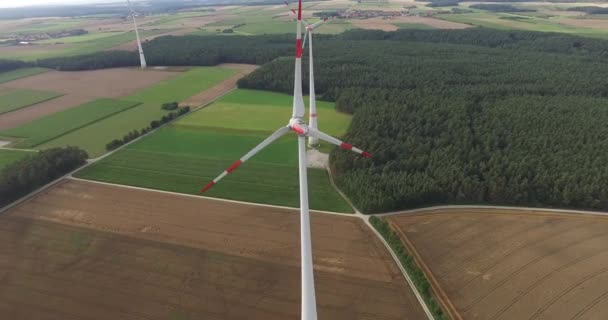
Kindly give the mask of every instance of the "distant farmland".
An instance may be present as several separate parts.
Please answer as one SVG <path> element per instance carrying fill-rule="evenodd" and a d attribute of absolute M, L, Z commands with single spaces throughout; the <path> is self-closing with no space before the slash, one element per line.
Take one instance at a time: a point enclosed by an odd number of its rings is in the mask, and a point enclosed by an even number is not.
<path fill-rule="evenodd" d="M 61 96 L 60 93 L 51 92 L 35 90 L 23 89 L 17 89 L 15 90 L 9 90 L 4 92 L 0 92 L 0 114 L 10 112 L 19 109 L 23 108 Z"/>
<path fill-rule="evenodd" d="M 289 95 L 247 90 L 236 90 L 210 106 L 186 117 L 92 166 L 77 175 L 83 178 L 198 195 L 200 188 L 265 138 L 267 133 L 285 125 L 291 113 L 291 104 Z M 245 201 L 298 207 L 297 139 L 292 135 L 283 138 L 245 164 L 206 194 L 210 196 Z M 351 208 L 330 185 L 326 171 L 321 169 L 309 169 L 311 209 L 345 212 L 352 212 Z M 320 103 L 319 110 L 320 126 L 335 135 L 343 135 L 350 121 L 350 116 L 337 113 L 332 104 Z"/>
<path fill-rule="evenodd" d="M 67 134 L 40 146 L 40 148 L 58 147 L 72 145 L 78 146 L 86 150 L 92 158 L 105 154 L 105 145 L 113 139 L 121 138 L 130 131 L 139 130 L 150 125 L 150 121 L 159 119 L 168 112 L 159 108 L 163 103 L 175 101 L 182 101 L 234 75 L 236 71 L 227 68 L 215 67 L 196 68 L 180 74 L 175 77 L 121 98 L 121 100 L 142 103 L 137 106 L 114 116 L 109 117 Z"/>
<path fill-rule="evenodd" d="M 32 148 L 51 140 L 55 139 L 115 114 L 136 106 L 140 103 L 135 102 L 110 99 L 99 99 L 92 102 L 46 117 L 17 128 L 1 132 L 0 135 L 23 139 L 23 140 L 15 145 L 15 147 L 26 148 Z"/>

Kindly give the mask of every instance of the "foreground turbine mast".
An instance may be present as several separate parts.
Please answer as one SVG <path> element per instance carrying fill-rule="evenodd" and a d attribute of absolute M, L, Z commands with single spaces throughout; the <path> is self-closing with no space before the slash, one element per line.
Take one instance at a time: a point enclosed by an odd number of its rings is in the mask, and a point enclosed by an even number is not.
<path fill-rule="evenodd" d="M 147 65 L 140 38 L 137 24 L 136 20 L 135 13 L 130 2 L 130 0 L 127 0 L 127 1 L 133 21 L 137 42 L 140 58 L 141 68 L 144 69 L 148 66 Z"/>
<path fill-rule="evenodd" d="M 202 189 L 201 193 L 205 192 L 246 161 L 282 136 L 291 131 L 297 135 L 298 139 L 299 168 L 300 210 L 301 254 L 301 320 L 316 320 L 317 316 L 312 251 L 308 195 L 306 138 L 317 138 L 339 146 L 344 149 L 351 150 L 360 154 L 365 157 L 371 158 L 370 154 L 319 131 L 315 128 L 309 127 L 304 120 L 305 114 L 305 108 L 302 93 L 302 55 L 303 51 L 302 34 L 302 1 L 298 1 L 296 46 L 295 53 L 295 68 L 293 106 L 292 116 L 287 125 L 280 128 L 237 161 L 216 178 L 210 182 Z"/>

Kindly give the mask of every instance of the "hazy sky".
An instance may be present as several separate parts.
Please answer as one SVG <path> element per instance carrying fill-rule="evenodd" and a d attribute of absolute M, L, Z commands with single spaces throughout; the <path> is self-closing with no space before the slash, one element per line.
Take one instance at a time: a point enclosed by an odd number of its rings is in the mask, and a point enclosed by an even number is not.
<path fill-rule="evenodd" d="M 12 7 L 16 7 L 36 5 L 45 5 L 66 4 L 73 4 L 92 3 L 115 2 L 119 0 L 0 0 L 0 8 Z"/>

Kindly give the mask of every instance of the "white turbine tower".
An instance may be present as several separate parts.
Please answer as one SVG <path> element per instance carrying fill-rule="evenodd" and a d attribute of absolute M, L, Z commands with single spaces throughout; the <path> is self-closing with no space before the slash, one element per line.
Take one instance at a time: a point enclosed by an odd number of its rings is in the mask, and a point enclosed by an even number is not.
<path fill-rule="evenodd" d="M 324 19 L 313 24 L 310 24 L 304 20 L 302 20 L 306 27 L 306 32 L 303 44 L 303 49 L 306 45 L 307 39 L 309 39 L 309 109 L 309 127 L 314 129 L 318 129 L 317 113 L 316 108 L 316 97 L 314 81 L 314 69 L 313 56 L 312 37 L 313 31 L 327 21 L 328 19 L 326 16 Z M 308 137 L 308 146 L 311 148 L 319 148 L 319 139 L 315 137 Z M 295 15 L 297 15 L 296 11 L 291 8 L 291 12 Z M 285 5 L 289 7 L 289 3 L 286 1 L 284 1 Z"/>
<path fill-rule="evenodd" d="M 256 154 L 288 132 L 293 131 L 298 137 L 300 205 L 301 259 L 301 320 L 316 320 L 317 316 L 314 279 L 308 196 L 306 138 L 314 137 L 339 146 L 344 149 L 351 150 L 360 154 L 365 157 L 371 158 L 370 154 L 308 126 L 304 120 L 305 108 L 302 93 L 302 63 L 301 59 L 303 51 L 302 42 L 302 0 L 298 0 L 297 29 L 295 59 L 295 72 L 293 104 L 293 114 L 287 125 L 280 128 L 237 161 L 217 177 L 206 185 L 201 191 L 202 193 L 208 190 L 222 179 Z"/>
<path fill-rule="evenodd" d="M 127 0 L 127 1 L 133 21 L 136 37 L 139 53 L 140 58 L 141 68 L 144 69 L 148 66 L 147 65 L 140 38 L 137 24 L 134 10 L 130 2 L 130 0 Z"/>
<path fill-rule="evenodd" d="M 323 24 L 328 19 L 326 18 L 322 20 L 311 25 L 309 24 L 306 25 L 306 34 L 303 45 L 305 47 L 307 39 L 309 43 L 309 106 L 309 127 L 314 129 L 318 129 L 317 117 L 316 104 L 316 98 L 314 80 L 313 48 L 312 35 L 314 30 Z M 310 148 L 317 148 L 319 145 L 319 139 L 316 137 L 309 137 L 308 144 Z"/>

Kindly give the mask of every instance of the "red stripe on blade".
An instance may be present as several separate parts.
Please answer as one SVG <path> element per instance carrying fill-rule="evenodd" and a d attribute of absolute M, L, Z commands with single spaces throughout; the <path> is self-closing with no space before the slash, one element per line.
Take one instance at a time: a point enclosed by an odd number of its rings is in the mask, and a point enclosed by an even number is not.
<path fill-rule="evenodd" d="M 317 114 L 316 113 L 312 113 L 311 115 L 310 113 L 310 117 L 317 117 Z"/>
<path fill-rule="evenodd" d="M 206 185 L 200 192 L 201 193 L 203 193 L 210 189 L 215 183 L 216 182 L 212 181 Z"/>
<path fill-rule="evenodd" d="M 300 39 L 296 39 L 296 58 L 301 58 L 303 53 L 302 44 L 302 40 Z"/>
<path fill-rule="evenodd" d="M 226 171 L 229 173 L 230 173 L 240 166 L 243 163 L 241 162 L 243 161 L 239 160 L 237 161 L 230 166 Z"/>
<path fill-rule="evenodd" d="M 369 153 L 364 151 L 363 153 L 362 151 L 362 156 L 368 158 L 372 158 L 372 155 Z"/>
<path fill-rule="evenodd" d="M 299 0 L 298 5 L 298 20 L 302 20 L 302 0 Z"/>
<path fill-rule="evenodd" d="M 296 11 L 293 9 L 291 9 L 291 12 L 295 15 L 297 15 Z"/>
<path fill-rule="evenodd" d="M 342 148 L 347 150 L 351 150 L 352 149 L 352 145 L 351 145 L 347 143 L 343 142 L 340 146 Z"/>

